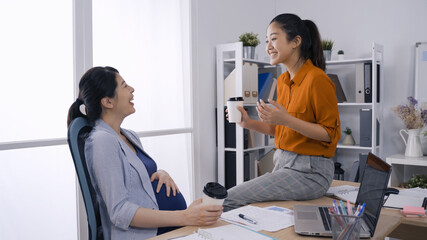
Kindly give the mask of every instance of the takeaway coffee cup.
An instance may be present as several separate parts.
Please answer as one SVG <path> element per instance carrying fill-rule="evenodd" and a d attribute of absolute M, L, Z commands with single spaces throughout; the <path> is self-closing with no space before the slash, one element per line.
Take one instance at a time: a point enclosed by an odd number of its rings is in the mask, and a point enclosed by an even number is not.
<path fill-rule="evenodd" d="M 210 182 L 205 185 L 205 186 L 203 190 L 202 204 L 207 205 L 221 205 L 221 207 L 224 201 L 224 200 L 227 196 L 227 191 L 225 187 L 218 183 L 214 182 Z"/>
<path fill-rule="evenodd" d="M 243 97 L 232 97 L 227 100 L 228 118 L 230 123 L 234 123 L 241 122 L 241 113 L 237 108 L 237 106 L 243 106 L 243 101 L 244 103 Z"/>

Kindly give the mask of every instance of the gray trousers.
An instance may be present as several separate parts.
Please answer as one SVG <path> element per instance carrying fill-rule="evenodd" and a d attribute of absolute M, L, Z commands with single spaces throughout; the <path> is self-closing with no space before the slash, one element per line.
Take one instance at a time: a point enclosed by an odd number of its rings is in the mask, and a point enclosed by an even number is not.
<path fill-rule="evenodd" d="M 334 171 L 334 163 L 330 158 L 326 158 L 319 156 L 313 156 L 301 155 L 288 151 L 277 149 L 273 159 L 275 166 L 272 173 L 268 173 L 234 187 L 228 190 L 228 196 L 223 203 L 224 211 L 228 211 L 251 203 L 269 201 L 298 200 L 306 200 L 318 198 L 325 194 L 332 182 Z"/>

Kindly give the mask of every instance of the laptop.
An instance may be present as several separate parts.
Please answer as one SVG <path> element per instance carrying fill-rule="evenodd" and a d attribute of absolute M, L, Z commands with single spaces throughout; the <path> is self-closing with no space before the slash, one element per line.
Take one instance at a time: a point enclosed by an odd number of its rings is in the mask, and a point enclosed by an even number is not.
<path fill-rule="evenodd" d="M 366 204 L 362 220 L 362 227 L 360 233 L 360 238 L 369 238 L 373 236 L 379 218 L 391 172 L 391 166 L 381 159 L 373 154 L 369 152 L 367 159 L 365 168 L 363 172 L 363 178 L 359 188 L 355 206 L 364 203 Z M 294 217 L 295 223 L 294 228 L 296 233 L 303 235 L 316 236 L 332 236 L 332 232 L 330 218 L 327 208 L 333 206 L 294 205 Z"/>

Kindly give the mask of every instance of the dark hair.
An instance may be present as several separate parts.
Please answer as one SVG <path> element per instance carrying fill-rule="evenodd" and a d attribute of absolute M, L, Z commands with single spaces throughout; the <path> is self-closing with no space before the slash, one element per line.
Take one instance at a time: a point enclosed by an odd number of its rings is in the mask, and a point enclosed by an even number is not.
<path fill-rule="evenodd" d="M 320 34 L 317 27 L 313 21 L 309 20 L 301 20 L 301 18 L 294 14 L 281 14 L 275 17 L 270 23 L 270 24 L 274 22 L 280 24 L 280 28 L 287 34 L 288 41 L 293 40 L 296 36 L 300 36 L 302 40 L 301 45 L 301 55 L 305 60 L 310 59 L 313 63 L 316 66 L 325 71 L 325 60 L 323 55 L 323 51 L 321 43 L 321 39 Z"/>
<path fill-rule="evenodd" d="M 105 97 L 109 97 L 111 98 L 115 97 L 115 92 L 117 85 L 116 76 L 119 72 L 115 68 L 111 67 L 93 67 L 84 74 L 80 80 L 79 85 L 79 96 L 76 100 L 70 107 L 68 114 L 67 125 L 69 125 L 74 118 L 81 117 L 85 117 L 88 121 L 93 123 L 95 120 L 99 119 L 102 111 L 101 99 Z M 86 108 L 86 115 L 80 111 L 80 107 L 83 103 Z"/>

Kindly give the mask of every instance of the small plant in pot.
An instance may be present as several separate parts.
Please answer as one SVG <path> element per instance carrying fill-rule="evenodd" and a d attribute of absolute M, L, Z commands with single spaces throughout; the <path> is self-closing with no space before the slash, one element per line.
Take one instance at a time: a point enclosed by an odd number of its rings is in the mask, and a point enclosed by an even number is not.
<path fill-rule="evenodd" d="M 254 59 L 255 55 L 255 47 L 260 44 L 260 42 L 258 38 L 258 34 L 256 34 L 252 32 L 248 33 L 244 33 L 239 36 L 239 41 L 243 43 L 243 58 L 247 58 Z"/>
<path fill-rule="evenodd" d="M 415 187 L 423 188 L 427 188 L 427 175 L 423 175 L 415 174 L 414 176 L 410 178 L 408 182 L 405 186 L 405 188 L 417 188 Z"/>
<path fill-rule="evenodd" d="M 352 131 L 351 128 L 347 127 L 346 126 L 346 130 L 343 131 L 345 134 L 342 144 L 345 145 L 355 145 L 355 143 L 354 139 L 352 135 Z"/>
<path fill-rule="evenodd" d="M 338 60 L 344 60 L 344 51 L 342 50 L 340 50 L 337 52 L 338 56 Z"/>
<path fill-rule="evenodd" d="M 334 42 L 333 41 L 328 39 L 324 39 L 323 41 L 322 39 L 322 47 L 325 58 L 326 61 L 330 61 L 331 59 L 331 54 Z"/>

